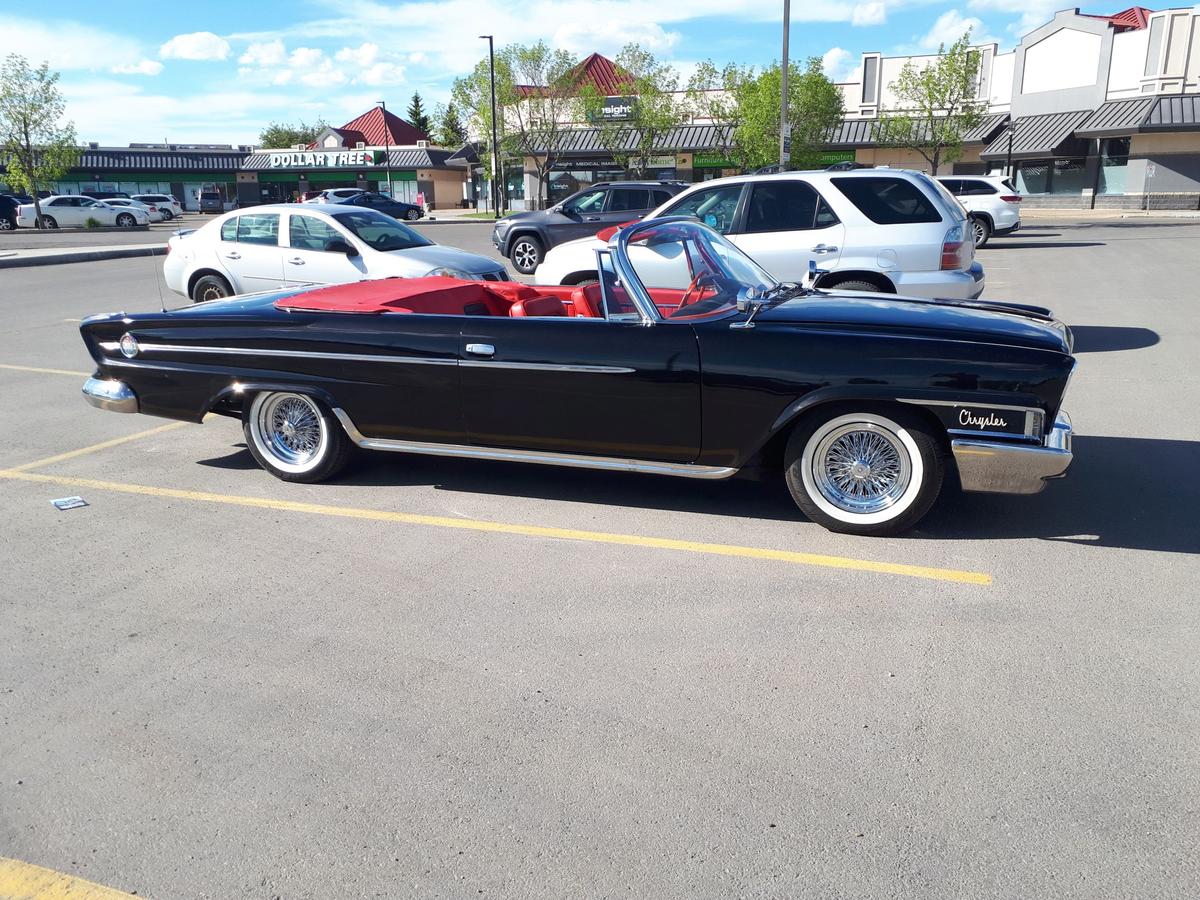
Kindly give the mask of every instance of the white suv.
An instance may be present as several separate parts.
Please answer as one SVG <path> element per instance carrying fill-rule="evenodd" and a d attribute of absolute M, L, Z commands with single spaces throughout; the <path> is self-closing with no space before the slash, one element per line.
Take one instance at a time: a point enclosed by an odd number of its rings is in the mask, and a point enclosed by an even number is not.
<path fill-rule="evenodd" d="M 1015 233 L 1021 225 L 1019 204 L 1022 198 L 1008 179 L 995 176 L 963 176 L 939 176 L 938 181 L 951 192 L 967 211 L 974 231 L 976 248 L 983 247 L 992 236 L 1001 236 Z"/>
<path fill-rule="evenodd" d="M 791 172 L 723 178 L 692 185 L 646 217 L 683 215 L 694 216 L 725 235 L 780 281 L 803 281 L 812 260 L 822 271 L 816 282 L 818 287 L 894 293 L 927 298 L 971 299 L 980 296 L 985 284 L 982 267 L 974 259 L 974 248 L 962 207 L 936 182 L 922 173 L 900 170 L 867 169 L 855 171 Z M 536 271 L 535 284 L 574 284 L 597 279 L 594 250 L 605 245 L 595 238 L 586 238 L 554 247 Z"/>

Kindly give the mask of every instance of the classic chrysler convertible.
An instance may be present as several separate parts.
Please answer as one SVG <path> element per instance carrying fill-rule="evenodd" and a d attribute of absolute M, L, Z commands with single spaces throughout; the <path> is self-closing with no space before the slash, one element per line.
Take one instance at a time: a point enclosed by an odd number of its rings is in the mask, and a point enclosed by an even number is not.
<path fill-rule="evenodd" d="M 929 510 L 952 468 L 963 490 L 1035 494 L 1071 464 L 1071 425 L 1060 404 L 1074 366 L 1071 332 L 1042 308 L 985 302 L 920 300 L 875 294 L 827 292 L 776 281 L 725 238 L 693 219 L 664 217 L 618 230 L 598 256 L 598 283 L 544 288 L 443 278 L 387 279 L 213 301 L 176 311 L 92 316 L 80 328 L 98 368 L 82 392 L 98 408 L 200 422 L 208 412 L 241 418 L 249 450 L 261 466 L 283 480 L 313 482 L 332 477 L 356 448 L 539 463 L 710 479 L 728 478 L 743 469 L 779 467 L 800 510 L 830 530 L 868 535 L 894 534 L 911 527 Z"/>

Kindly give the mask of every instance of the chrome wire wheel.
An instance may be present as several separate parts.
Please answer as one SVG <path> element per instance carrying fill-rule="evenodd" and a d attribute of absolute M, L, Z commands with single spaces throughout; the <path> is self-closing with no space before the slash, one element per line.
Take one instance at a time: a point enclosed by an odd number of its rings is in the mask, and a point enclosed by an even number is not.
<path fill-rule="evenodd" d="M 837 508 L 853 514 L 870 515 L 882 512 L 896 503 L 908 491 L 912 478 L 912 468 L 908 451 L 897 436 L 878 424 L 864 422 L 843 425 L 824 435 L 812 456 L 813 480 L 822 497 Z"/>
<path fill-rule="evenodd" d="M 269 393 L 256 396 L 251 411 L 249 422 L 252 437 L 259 451 L 270 458 L 272 464 L 285 472 L 298 473 L 306 472 L 319 464 L 325 456 L 329 439 L 325 420 L 313 400 L 305 395 L 290 393 Z"/>

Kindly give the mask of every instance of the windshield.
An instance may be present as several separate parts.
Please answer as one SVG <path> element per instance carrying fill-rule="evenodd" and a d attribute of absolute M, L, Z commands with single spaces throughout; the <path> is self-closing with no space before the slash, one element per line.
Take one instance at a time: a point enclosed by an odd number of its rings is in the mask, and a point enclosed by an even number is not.
<path fill-rule="evenodd" d="M 625 244 L 626 258 L 647 296 L 663 317 L 673 319 L 695 319 L 722 316 L 736 310 L 739 297 L 768 292 L 779 286 L 774 278 L 721 234 L 698 222 L 651 220 L 630 230 Z"/>
<path fill-rule="evenodd" d="M 402 250 L 433 245 L 432 241 L 388 216 L 372 210 L 361 209 L 356 211 L 335 213 L 332 217 L 338 222 L 375 249 L 383 251 Z"/>

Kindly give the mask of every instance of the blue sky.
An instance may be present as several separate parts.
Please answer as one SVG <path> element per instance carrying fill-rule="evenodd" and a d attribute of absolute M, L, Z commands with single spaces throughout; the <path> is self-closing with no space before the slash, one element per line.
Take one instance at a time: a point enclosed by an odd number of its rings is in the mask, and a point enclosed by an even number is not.
<path fill-rule="evenodd" d="M 476 35 L 492 32 L 499 44 L 544 40 L 583 56 L 594 50 L 612 55 L 626 42 L 637 41 L 688 73 L 700 59 L 761 65 L 779 57 L 782 0 L 410 0 L 206 0 L 196 3 L 131 0 L 106 4 L 60 0 L 49 17 L 34 17 L 11 6 L 0 7 L 0 30 L 6 45 L 36 62 L 46 59 L 62 73 L 62 87 L 81 140 L 117 145 L 148 141 L 252 143 L 267 121 L 324 118 L 336 126 L 383 99 L 401 115 L 414 91 L 420 91 L 429 107 L 448 98 L 453 78 L 468 71 L 487 49 Z M 952 40 L 968 26 L 1010 49 L 1017 35 L 1049 19 L 1063 0 L 792 0 L 792 57 L 821 56 L 835 79 L 849 76 L 861 52 L 908 53 L 936 48 L 940 40 Z M 1112 13 L 1122 7 L 1084 4 L 1083 12 Z"/>

